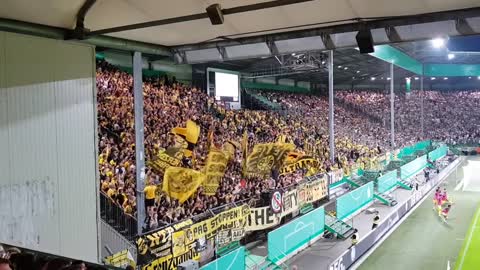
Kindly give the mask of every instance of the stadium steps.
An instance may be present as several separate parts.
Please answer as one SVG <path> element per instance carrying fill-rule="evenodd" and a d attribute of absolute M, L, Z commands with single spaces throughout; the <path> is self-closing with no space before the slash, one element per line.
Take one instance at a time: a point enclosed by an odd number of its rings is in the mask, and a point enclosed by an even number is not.
<path fill-rule="evenodd" d="M 248 270 L 278 270 L 289 269 L 283 265 L 278 265 L 269 260 L 268 257 L 264 257 L 256 255 L 251 254 L 250 251 L 246 250 L 245 257 L 245 269 Z"/>
<path fill-rule="evenodd" d="M 409 190 L 413 189 L 411 188 L 409 183 L 403 180 L 400 181 L 397 181 L 397 185 L 401 187 L 402 188 Z"/>
<path fill-rule="evenodd" d="M 380 193 L 375 193 L 374 195 L 374 199 L 375 198 L 383 203 L 388 206 L 393 206 L 397 204 L 398 203 L 397 201 L 386 196 Z"/>
<path fill-rule="evenodd" d="M 380 175 L 380 172 L 376 170 L 366 170 L 365 172 L 364 170 L 363 178 L 368 182 L 376 180 Z"/>
<path fill-rule="evenodd" d="M 357 188 L 363 185 L 365 183 L 359 179 L 346 178 L 347 183 L 353 187 L 353 188 Z"/>
<path fill-rule="evenodd" d="M 271 101 L 267 98 L 263 96 L 252 91 L 248 91 L 247 89 L 246 94 L 247 94 L 258 103 L 262 105 L 261 106 L 269 110 L 279 110 L 281 109 L 281 105 L 277 103 Z"/>
<path fill-rule="evenodd" d="M 327 230 L 328 231 L 333 234 L 336 234 L 338 239 L 345 239 L 350 237 L 354 232 L 354 228 L 341 220 L 335 217 L 328 214 L 326 214 L 325 217 L 325 226 Z"/>

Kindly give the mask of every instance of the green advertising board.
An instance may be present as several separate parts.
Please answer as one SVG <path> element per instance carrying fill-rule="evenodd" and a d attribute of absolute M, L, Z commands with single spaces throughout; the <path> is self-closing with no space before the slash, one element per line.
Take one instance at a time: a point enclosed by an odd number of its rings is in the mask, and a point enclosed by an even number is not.
<path fill-rule="evenodd" d="M 427 164 L 427 157 L 428 156 L 424 155 L 400 167 L 400 171 L 401 179 L 404 180 L 409 178 L 425 168 Z"/>
<path fill-rule="evenodd" d="M 299 217 L 280 227 L 279 228 L 268 233 L 268 257 L 270 261 L 275 262 L 280 260 L 299 249 L 303 245 L 307 244 L 311 240 L 324 232 L 325 222 L 325 215 L 324 208 L 320 207 L 304 215 Z"/>
<path fill-rule="evenodd" d="M 349 217 L 349 216 L 369 203 L 373 201 L 374 191 L 374 185 L 373 181 L 372 181 L 346 194 L 341 196 L 337 199 L 336 206 L 337 218 L 342 220 Z"/>
<path fill-rule="evenodd" d="M 241 247 L 215 260 L 202 267 L 201 266 L 201 270 L 245 270 L 245 247 L 241 245 Z"/>
<path fill-rule="evenodd" d="M 388 191 L 390 190 L 397 185 L 397 170 L 393 170 L 393 171 L 388 172 L 382 176 L 380 176 L 377 180 L 377 189 L 379 193 L 383 193 Z"/>
<path fill-rule="evenodd" d="M 435 161 L 447 155 L 448 149 L 448 147 L 444 145 L 432 151 L 428 154 L 428 158 L 432 161 Z"/>

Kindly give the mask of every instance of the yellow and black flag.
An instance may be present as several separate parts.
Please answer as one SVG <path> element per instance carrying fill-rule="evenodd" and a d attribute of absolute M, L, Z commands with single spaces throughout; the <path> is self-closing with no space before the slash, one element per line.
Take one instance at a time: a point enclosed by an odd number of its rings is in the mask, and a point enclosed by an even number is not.
<path fill-rule="evenodd" d="M 180 127 L 176 127 L 171 130 L 171 134 L 172 133 L 178 136 L 183 139 L 186 143 L 185 150 L 184 152 L 186 157 L 192 157 L 192 152 L 198 141 L 200 133 L 200 128 L 194 121 L 190 120 L 188 120 L 186 124 L 186 128 Z"/>
<path fill-rule="evenodd" d="M 153 170 L 157 173 L 161 174 L 164 173 L 167 168 L 172 166 L 175 167 L 180 166 L 182 159 L 184 155 L 184 149 L 177 147 L 171 147 L 159 150 L 158 154 L 151 160 L 147 161 L 147 165 Z"/>
<path fill-rule="evenodd" d="M 293 144 L 279 143 L 269 143 L 265 144 L 259 144 L 255 145 L 252 152 L 248 156 L 245 168 L 244 175 L 248 177 L 254 176 L 261 177 L 267 177 L 271 175 L 272 169 L 279 169 L 284 163 L 287 154 L 294 150 L 295 146 Z"/>
<path fill-rule="evenodd" d="M 222 147 L 222 151 L 226 154 L 229 160 L 231 160 L 235 158 L 236 151 L 241 147 L 239 143 L 231 140 L 225 142 Z"/>
<path fill-rule="evenodd" d="M 204 169 L 205 179 L 203 184 L 204 190 L 205 195 L 211 196 L 215 195 L 218 188 L 227 168 L 228 160 L 228 153 L 224 153 L 222 150 L 216 149 L 212 147 L 208 155 L 206 165 Z"/>
<path fill-rule="evenodd" d="M 280 170 L 280 175 L 283 175 L 296 172 L 298 170 L 302 169 L 306 169 L 308 172 L 308 176 L 310 176 L 318 172 L 319 169 L 321 165 L 320 166 L 320 161 L 310 156 L 302 156 L 298 158 L 293 162 L 288 163 L 284 163 L 284 165 Z"/>
<path fill-rule="evenodd" d="M 165 172 L 163 182 L 163 186 L 162 190 L 168 194 L 172 198 L 177 199 L 181 203 L 185 202 L 189 198 L 194 194 L 205 178 L 204 174 L 198 171 L 186 168 L 178 167 L 168 167 Z"/>
<path fill-rule="evenodd" d="M 304 156 L 305 156 L 304 154 L 299 152 L 293 151 L 292 151 L 288 153 L 284 163 L 286 165 L 288 165 L 296 162 Z"/>
<path fill-rule="evenodd" d="M 246 164 L 248 155 L 248 134 L 245 130 L 242 139 L 241 145 L 242 151 L 242 170 L 245 175 L 246 168 Z"/>

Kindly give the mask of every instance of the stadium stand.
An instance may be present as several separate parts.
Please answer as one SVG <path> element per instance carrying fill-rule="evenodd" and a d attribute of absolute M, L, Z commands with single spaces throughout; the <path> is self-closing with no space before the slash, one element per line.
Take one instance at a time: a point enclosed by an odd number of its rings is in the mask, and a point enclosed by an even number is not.
<path fill-rule="evenodd" d="M 477 142 L 480 137 L 479 128 L 475 121 L 479 117 L 479 112 L 475 109 L 478 103 L 480 96 L 480 90 L 462 91 L 441 91 L 427 90 L 424 95 L 425 117 L 425 137 L 451 144 Z M 383 122 L 388 122 L 389 116 L 389 95 L 384 93 L 372 91 L 337 91 L 336 96 L 339 100 L 368 114 L 379 119 Z M 418 137 L 419 132 L 421 104 L 422 95 L 421 91 L 416 90 L 411 92 L 410 96 L 396 94 L 395 99 L 396 123 L 396 129 L 410 137 Z"/>
<path fill-rule="evenodd" d="M 228 141 L 241 141 L 243 132 L 247 132 L 249 145 L 272 142 L 282 137 L 305 153 L 310 151 L 314 144 L 315 151 L 310 153 L 322 162 L 319 172 L 326 172 L 359 162 L 367 164 L 367 160 L 385 152 L 389 148 L 388 113 L 388 95 L 380 92 L 368 91 L 337 91 L 336 97 L 340 104 L 335 110 L 336 118 L 336 144 L 337 156 L 335 165 L 329 162 L 328 155 L 328 100 L 324 96 L 278 93 L 249 90 L 252 99 L 262 98 L 250 110 L 230 111 L 200 90 L 171 81 L 164 77 L 158 79 L 147 79 L 144 84 L 145 110 L 145 140 L 147 159 L 154 159 L 160 149 L 165 149 L 175 143 L 169 131 L 191 119 L 200 125 L 201 132 L 194 157 L 182 159 L 184 167 L 198 169 L 205 164 L 208 151 L 209 131 L 213 134 L 213 144 L 221 146 Z M 136 235 L 135 204 L 136 192 L 135 181 L 132 76 L 105 62 L 98 62 L 97 69 L 98 104 L 100 136 L 100 167 L 103 216 L 132 239 Z M 295 184 L 305 176 L 305 170 L 291 175 L 265 181 L 242 177 L 242 155 L 238 150 L 234 159 L 230 164 L 215 196 L 205 196 L 203 187 L 182 204 L 168 196 L 158 188 L 156 192 L 155 206 L 148 211 L 145 229 L 150 230 L 163 227 L 209 211 L 218 209 L 230 203 L 259 199 L 262 192 Z M 427 137 L 453 143 L 479 138 L 479 130 L 470 116 L 464 118 L 465 112 L 472 112 L 479 97 L 478 92 L 449 92 L 425 91 Z M 413 91 L 410 97 L 396 94 L 397 125 L 397 147 L 409 145 L 420 140 L 419 113 L 420 91 Z M 161 187 L 163 176 L 147 167 L 147 177 L 153 186 Z M 462 119 L 457 125 L 444 125 L 447 116 Z"/>
<path fill-rule="evenodd" d="M 336 141 L 338 154 L 335 165 L 328 160 L 328 145 L 326 119 L 327 107 L 324 100 L 320 99 L 307 100 L 290 97 L 290 102 L 298 102 L 298 113 L 283 114 L 277 111 L 254 110 L 228 111 L 200 90 L 172 82 L 166 82 L 163 77 L 160 81 L 149 79 L 144 83 L 145 111 L 145 142 L 147 159 L 153 159 L 159 150 L 171 146 L 174 139 L 168 133 L 173 129 L 191 119 L 198 123 L 201 128 L 201 134 L 195 150 L 195 160 L 183 158 L 183 166 L 193 168 L 200 168 L 205 162 L 208 151 L 208 131 L 213 133 L 213 144 L 222 145 L 227 141 L 241 141 L 242 135 L 247 132 L 249 145 L 276 141 L 280 136 L 295 144 L 297 148 L 307 152 L 311 147 L 316 150 L 312 154 L 321 161 L 320 172 L 326 172 L 372 156 L 380 152 L 382 148 L 371 148 L 353 142 L 347 131 L 339 130 L 340 138 Z M 126 216 L 133 219 L 136 207 L 135 202 L 136 195 L 134 157 L 134 144 L 132 76 L 105 62 L 98 62 L 97 67 L 98 111 L 100 139 L 100 175 L 104 217 L 116 224 L 129 222 L 115 220 L 115 216 L 110 213 L 122 209 Z M 215 196 L 204 196 L 203 189 L 199 188 L 196 194 L 182 204 L 158 191 L 155 206 L 149 213 L 147 223 L 147 231 L 183 220 L 229 203 L 259 198 L 263 191 L 291 185 L 303 178 L 303 172 L 298 172 L 289 176 L 282 176 L 276 181 L 258 181 L 254 179 L 241 178 L 241 153 L 237 151 L 235 160 L 229 163 L 226 173 Z M 361 119 L 355 118 L 345 110 L 341 110 L 340 121 L 348 121 L 351 125 L 360 127 Z M 146 175 L 153 185 L 161 185 L 163 177 L 147 167 Z M 133 236 L 133 225 L 120 224 L 119 226 Z M 305 118 L 303 112 L 309 114 Z"/>

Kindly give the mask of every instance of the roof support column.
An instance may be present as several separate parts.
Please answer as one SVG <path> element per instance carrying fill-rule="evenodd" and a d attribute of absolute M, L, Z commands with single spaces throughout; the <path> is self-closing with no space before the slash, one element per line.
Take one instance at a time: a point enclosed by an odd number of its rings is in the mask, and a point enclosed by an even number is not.
<path fill-rule="evenodd" d="M 329 50 L 328 65 L 328 77 L 329 93 L 328 98 L 329 96 L 329 139 L 330 159 L 332 163 L 334 162 L 335 158 L 335 147 L 334 124 L 334 88 L 333 84 L 334 80 L 333 73 L 333 50 Z"/>
<path fill-rule="evenodd" d="M 422 140 L 425 138 L 424 133 L 424 95 L 425 97 L 424 88 L 424 64 L 422 64 L 422 72 L 420 80 L 421 102 L 421 136 Z"/>
<path fill-rule="evenodd" d="M 390 114 L 391 134 L 391 149 L 394 150 L 395 148 L 395 134 L 394 115 L 394 104 L 395 100 L 394 89 L 394 65 L 392 61 L 390 64 L 390 79 L 391 77 L 390 84 Z"/>
<path fill-rule="evenodd" d="M 135 160 L 136 178 L 137 194 L 136 198 L 137 210 L 137 233 L 141 234 L 143 230 L 142 228 L 146 219 L 146 212 L 144 200 L 145 174 L 144 141 L 144 123 L 143 118 L 144 106 L 142 80 L 142 56 L 140 52 L 133 52 L 133 80 L 134 102 L 134 116 L 135 138 Z"/>

